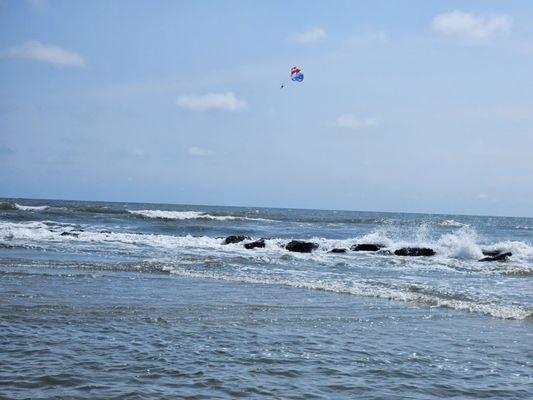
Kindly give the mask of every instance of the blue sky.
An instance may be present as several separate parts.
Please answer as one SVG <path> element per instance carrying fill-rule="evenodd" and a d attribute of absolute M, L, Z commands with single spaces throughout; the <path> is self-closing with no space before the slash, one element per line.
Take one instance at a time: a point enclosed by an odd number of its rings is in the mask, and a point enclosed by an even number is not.
<path fill-rule="evenodd" d="M 533 216 L 533 8 L 529 1 L 360 1 L 264 1 L 0 1 L 0 196 L 22 197 L 367 210 Z M 294 64 L 303 68 L 306 79 L 301 83 L 291 83 L 287 73 Z"/>

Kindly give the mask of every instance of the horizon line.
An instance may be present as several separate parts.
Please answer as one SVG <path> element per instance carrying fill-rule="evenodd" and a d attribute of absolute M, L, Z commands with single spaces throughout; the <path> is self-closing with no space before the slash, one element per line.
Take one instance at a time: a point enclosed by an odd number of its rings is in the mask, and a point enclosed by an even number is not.
<path fill-rule="evenodd" d="M 324 211 L 335 212 L 333 211 L 348 212 L 375 213 L 398 214 L 427 215 L 457 216 L 472 217 L 487 217 L 510 218 L 522 218 L 533 219 L 533 216 L 522 216 L 500 215 L 477 214 L 438 212 L 419 212 L 397 211 L 358 210 L 352 209 L 340 209 L 318 208 L 294 207 L 264 206 L 237 205 L 217 204 L 203 204 L 181 203 L 155 202 L 132 201 L 102 200 L 73 199 L 55 198 L 42 198 L 20 197 L 0 197 L 0 200 L 21 200 L 58 201 L 108 203 L 148 204 L 159 205 L 193 206 L 208 207 L 252 208 L 270 209 L 291 210 L 316 211 Z"/>

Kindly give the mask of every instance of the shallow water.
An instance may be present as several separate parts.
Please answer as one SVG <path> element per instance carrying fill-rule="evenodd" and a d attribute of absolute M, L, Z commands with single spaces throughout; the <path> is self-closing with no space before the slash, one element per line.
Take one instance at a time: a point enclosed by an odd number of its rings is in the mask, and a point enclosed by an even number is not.
<path fill-rule="evenodd" d="M 0 398 L 222 398 L 233 397 L 324 398 L 514 398 L 533 398 L 532 364 L 533 354 L 532 282 L 533 272 L 533 219 L 521 218 L 481 217 L 324 211 L 22 200 L 3 199 L 0 208 Z M 432 247 L 437 252 L 434 257 L 411 258 L 365 252 L 327 253 L 333 248 L 364 242 L 382 243 L 390 251 L 409 245 Z M 241 243 L 224 246 L 220 238 L 234 233 L 267 238 L 265 249 L 245 250 Z M 292 239 L 313 239 L 320 247 L 311 254 L 290 253 L 281 247 Z M 482 250 L 512 251 L 512 258 L 504 263 L 479 263 Z"/>

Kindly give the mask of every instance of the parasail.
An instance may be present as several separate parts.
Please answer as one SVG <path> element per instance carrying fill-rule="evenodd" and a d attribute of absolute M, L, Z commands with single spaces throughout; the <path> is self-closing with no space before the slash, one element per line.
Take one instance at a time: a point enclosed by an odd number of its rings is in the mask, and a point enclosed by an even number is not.
<path fill-rule="evenodd" d="M 291 80 L 297 82 L 302 82 L 304 78 L 304 75 L 301 68 L 295 66 L 295 67 L 292 68 L 290 72 Z"/>
<path fill-rule="evenodd" d="M 290 71 L 290 76 L 292 81 L 295 82 L 302 82 L 304 78 L 304 75 L 301 68 L 294 66 Z M 283 89 L 285 87 L 285 83 L 281 83 L 280 88 L 281 89 Z"/>

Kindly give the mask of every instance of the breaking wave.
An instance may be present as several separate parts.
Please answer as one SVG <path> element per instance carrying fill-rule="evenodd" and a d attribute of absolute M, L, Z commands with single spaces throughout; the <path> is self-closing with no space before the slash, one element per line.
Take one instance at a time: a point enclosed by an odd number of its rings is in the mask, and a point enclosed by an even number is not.
<path fill-rule="evenodd" d="M 436 224 L 443 227 L 459 228 L 462 227 L 468 226 L 470 225 L 466 224 L 456 221 L 452 219 L 447 219 L 449 220 L 445 220 L 437 221 Z"/>
<path fill-rule="evenodd" d="M 49 208 L 50 207 L 46 205 L 36 206 L 22 205 L 17 203 L 7 202 L 0 202 L 0 210 L 10 210 L 31 211 L 41 211 L 45 210 Z"/>
<path fill-rule="evenodd" d="M 41 211 L 45 210 L 49 208 L 50 207 L 45 205 L 41 206 L 30 206 L 20 205 L 16 203 L 15 204 L 16 209 L 24 211 Z"/>
<path fill-rule="evenodd" d="M 475 229 L 464 227 L 453 233 L 445 234 L 435 239 L 429 238 L 420 233 L 409 238 L 404 234 L 392 235 L 385 231 L 377 231 L 367 235 L 342 239 L 318 237 L 302 239 L 318 244 L 318 249 L 311 254 L 292 253 L 296 257 L 318 258 L 329 257 L 338 258 L 370 254 L 366 252 L 355 252 L 349 251 L 343 255 L 333 255 L 328 252 L 335 248 L 349 249 L 352 245 L 359 243 L 376 243 L 383 246 L 382 250 L 391 252 L 404 247 L 428 247 L 435 250 L 436 256 L 431 260 L 453 259 L 465 261 L 476 261 L 483 257 L 483 251 L 512 252 L 512 262 L 525 265 L 533 263 L 533 248 L 530 244 L 518 241 L 507 241 L 491 243 L 481 243 Z M 8 244 L 19 241 L 29 244 L 40 244 L 44 241 L 69 243 L 84 242 L 100 243 L 133 244 L 163 248 L 175 249 L 182 247 L 204 249 L 216 249 L 247 254 L 254 254 L 262 249 L 246 250 L 242 245 L 259 238 L 250 238 L 235 244 L 224 244 L 224 238 L 205 236 L 177 236 L 161 234 L 150 234 L 110 231 L 50 221 L 42 222 L 0 222 L 0 242 Z M 266 238 L 264 250 L 284 254 L 289 253 L 282 247 L 293 238 Z"/>
<path fill-rule="evenodd" d="M 241 216 L 221 215 L 212 215 L 204 212 L 192 211 L 176 211 L 154 210 L 126 210 L 131 214 L 147 218 L 174 220 L 184 220 L 195 219 L 216 220 L 223 221 L 236 220 L 269 221 L 269 219 L 257 218 L 253 218 Z"/>
<path fill-rule="evenodd" d="M 14 222 L 0 221 L 0 250 L 5 252 L 25 248 L 52 253 L 78 252 L 83 253 L 92 252 L 108 255 L 117 253 L 140 261 L 103 264 L 101 269 L 119 269 L 146 272 L 164 272 L 182 276 L 216 279 L 239 282 L 281 285 L 399 301 L 419 303 L 429 307 L 441 307 L 485 314 L 500 318 L 524 319 L 533 316 L 527 301 L 513 304 L 509 295 L 504 301 L 498 288 L 480 294 L 468 286 L 445 286 L 455 284 L 460 273 L 462 281 L 474 279 L 469 285 L 484 279 L 494 281 L 510 275 L 523 286 L 533 274 L 533 248 L 531 244 L 519 241 L 506 241 L 484 242 L 473 228 L 463 227 L 438 237 L 429 236 L 423 227 L 415 232 L 378 230 L 369 234 L 340 239 L 318 237 L 302 239 L 318 243 L 318 249 L 310 254 L 292 253 L 283 248 L 290 239 L 277 237 L 265 239 L 265 248 L 249 250 L 242 245 L 258 238 L 249 238 L 239 243 L 224 245 L 224 238 L 207 236 L 176 236 L 165 234 L 148 234 L 108 230 L 89 225 L 76 225 L 52 221 Z M 429 247 L 435 250 L 436 256 L 415 258 L 393 256 L 393 250 L 408 246 Z M 512 252 L 511 260 L 503 263 L 478 263 L 484 251 Z M 377 243 L 383 245 L 385 252 L 379 253 L 349 251 L 350 246 L 357 243 Z M 184 211 L 171 214 L 175 218 L 198 218 L 201 213 Z M 89 264 L 70 262 L 69 267 L 92 268 Z M 328 253 L 335 248 L 344 248 L 349 250 L 341 255 Z M 426 276 L 430 271 L 439 277 L 431 283 Z M 470 274 L 479 278 L 469 278 Z M 145 218 L 162 218 L 153 216 Z"/>

